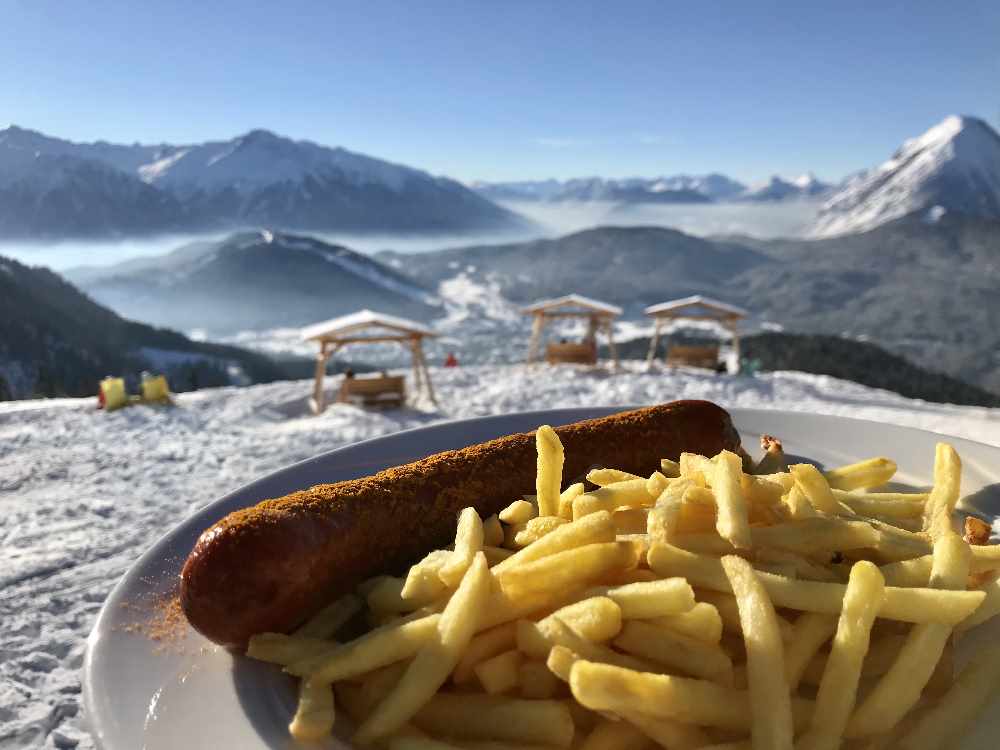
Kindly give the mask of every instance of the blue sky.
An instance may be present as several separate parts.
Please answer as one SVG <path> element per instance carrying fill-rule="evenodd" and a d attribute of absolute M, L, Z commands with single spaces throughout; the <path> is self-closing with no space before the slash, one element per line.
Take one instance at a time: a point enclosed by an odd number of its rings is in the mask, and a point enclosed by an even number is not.
<path fill-rule="evenodd" d="M 227 138 L 258 126 L 408 164 L 465 180 L 721 171 L 746 181 L 810 170 L 830 179 L 883 160 L 901 143 L 951 113 L 976 114 L 997 126 L 1000 113 L 1000 4 L 994 0 L 959 2 L 603 2 L 382 2 L 159 2 L 58 2 L 47 0 L 0 0 L 0 127 L 9 122 L 76 140 L 179 142 Z"/>

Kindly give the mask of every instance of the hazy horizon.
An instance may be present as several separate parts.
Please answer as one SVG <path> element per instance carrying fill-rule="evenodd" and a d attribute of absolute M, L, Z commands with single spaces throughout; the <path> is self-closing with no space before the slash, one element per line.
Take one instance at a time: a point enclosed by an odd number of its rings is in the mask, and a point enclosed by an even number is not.
<path fill-rule="evenodd" d="M 389 250 L 404 253 L 419 253 L 467 246 L 504 244 L 559 236 L 599 226 L 626 226 L 649 225 L 671 228 L 698 236 L 744 234 L 763 239 L 804 236 L 818 207 L 817 201 L 793 201 L 765 203 L 651 204 L 633 206 L 594 201 L 590 202 L 499 202 L 504 206 L 536 222 L 540 230 L 533 232 L 477 232 L 415 235 L 370 233 L 362 234 L 293 230 L 289 233 L 304 234 L 366 254 Z M 43 265 L 59 272 L 90 266 L 97 267 L 113 265 L 128 260 L 165 255 L 193 242 L 219 240 L 240 229 L 194 234 L 176 234 L 142 238 L 42 241 L 0 241 L 0 254 L 30 265 Z"/>

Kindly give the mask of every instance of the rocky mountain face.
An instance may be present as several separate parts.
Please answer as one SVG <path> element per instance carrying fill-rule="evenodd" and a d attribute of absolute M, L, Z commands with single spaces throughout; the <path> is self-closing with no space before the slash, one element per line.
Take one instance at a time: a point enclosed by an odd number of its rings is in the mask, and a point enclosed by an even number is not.
<path fill-rule="evenodd" d="M 932 222 L 946 211 L 990 219 L 1000 219 L 1000 135 L 981 119 L 964 116 L 950 116 L 918 137 L 905 142 L 892 157 L 878 166 L 855 176 L 827 199 L 820 212 L 812 234 L 819 238 L 865 231 L 904 216 L 919 213 Z"/>
<path fill-rule="evenodd" d="M 13 126 L 0 131 L 0 239 L 130 236 L 263 225 L 315 231 L 370 232 L 450 232 L 524 229 L 529 223 L 453 180 L 337 148 L 330 148 L 307 141 L 296 141 L 259 129 L 229 140 L 190 145 L 128 145 L 70 142 Z"/>

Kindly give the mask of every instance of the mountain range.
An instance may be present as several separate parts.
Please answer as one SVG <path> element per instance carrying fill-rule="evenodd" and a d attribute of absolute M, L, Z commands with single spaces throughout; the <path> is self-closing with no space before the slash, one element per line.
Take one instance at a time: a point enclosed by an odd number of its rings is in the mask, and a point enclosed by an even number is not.
<path fill-rule="evenodd" d="M 170 232 L 191 232 L 263 225 L 314 231 L 372 232 L 459 232 L 477 230 L 524 230 L 529 222 L 450 179 L 337 148 L 289 139 L 261 129 L 229 140 L 187 145 L 123 145 L 104 142 L 76 143 L 13 126 L 0 131 L 0 239 L 128 236 Z"/>
<path fill-rule="evenodd" d="M 553 202 L 571 202 L 604 201 L 629 204 L 690 203 L 741 201 L 758 202 L 814 198 L 828 192 L 832 186 L 807 173 L 790 180 L 775 175 L 762 184 L 749 186 L 724 175 L 713 173 L 704 175 L 677 175 L 664 177 L 609 179 L 597 177 L 571 179 L 563 181 L 553 179 L 537 181 L 501 182 L 475 182 L 470 186 L 489 200 L 505 202 L 534 201 Z"/>

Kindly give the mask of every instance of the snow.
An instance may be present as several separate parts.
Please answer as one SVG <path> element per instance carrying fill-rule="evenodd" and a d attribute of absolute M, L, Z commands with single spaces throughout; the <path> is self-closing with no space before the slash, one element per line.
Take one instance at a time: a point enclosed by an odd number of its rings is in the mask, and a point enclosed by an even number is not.
<path fill-rule="evenodd" d="M 548 310 L 565 307 L 580 307 L 621 316 L 624 312 L 620 307 L 606 303 L 578 294 L 570 294 L 555 298 L 540 300 L 523 308 L 525 312 Z"/>
<path fill-rule="evenodd" d="M 360 311 L 311 325 L 301 330 L 301 336 L 303 340 L 317 339 L 328 336 L 350 332 L 367 327 L 395 329 L 430 336 L 436 335 L 431 329 L 418 322 L 404 318 L 364 309 Z"/>
<path fill-rule="evenodd" d="M 702 306 L 706 308 L 716 308 L 717 310 L 745 317 L 749 315 L 748 311 L 733 305 L 702 295 L 695 295 L 649 306 L 644 311 L 647 316 L 689 306 Z"/>
<path fill-rule="evenodd" d="M 645 372 L 639 363 L 627 362 L 623 372 L 537 366 L 436 368 L 431 371 L 441 404 L 440 411 L 403 410 L 372 412 L 337 403 L 320 417 L 307 416 L 311 381 L 282 382 L 245 388 L 210 389 L 178 396 L 177 409 L 134 407 L 110 414 L 95 411 L 93 399 L 58 399 L 0 403 L 0 503 L 5 510 L 0 532 L 6 559 L 0 575 L 0 747 L 93 747 L 80 708 L 80 670 L 85 638 L 106 595 L 128 566 L 157 538 L 196 509 L 253 478 L 310 456 L 356 441 L 442 420 L 542 408 L 653 403 L 679 398 L 708 398 L 729 407 L 776 408 L 849 416 L 924 428 L 1000 445 L 1000 410 L 925 403 L 824 376 L 779 371 L 755 378 L 714 375 L 696 371 Z"/>
<path fill-rule="evenodd" d="M 868 230 L 911 213 L 939 204 L 944 208 L 1000 219 L 1000 137 L 983 121 L 973 117 L 949 116 L 917 138 L 907 140 L 892 157 L 877 167 L 861 173 L 845 183 L 823 206 L 812 232 L 813 236 L 824 237 Z"/>

